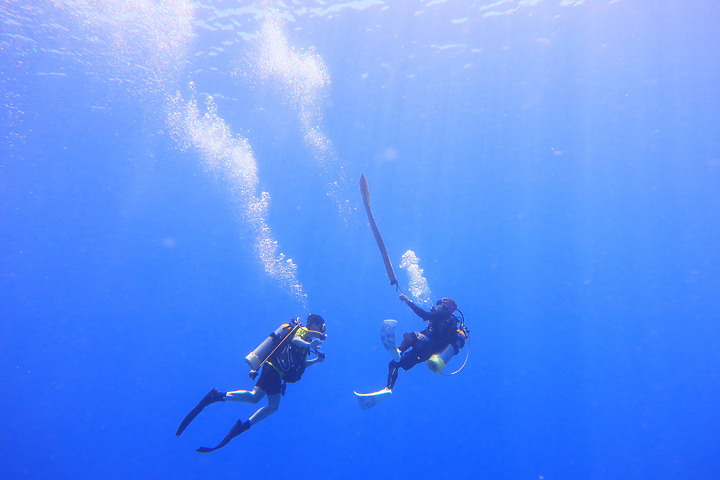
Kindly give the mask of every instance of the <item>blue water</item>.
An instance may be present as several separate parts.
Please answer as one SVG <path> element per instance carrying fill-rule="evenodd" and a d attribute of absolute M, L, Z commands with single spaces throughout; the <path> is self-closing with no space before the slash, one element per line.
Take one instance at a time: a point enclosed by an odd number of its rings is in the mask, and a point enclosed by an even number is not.
<path fill-rule="evenodd" d="M 0 227 L 0 479 L 260 478 L 719 479 L 720 419 L 720 55 L 717 48 L 718 8 L 710 1 L 667 2 L 620 0 L 453 1 L 243 2 L 21 0 L 0 6 Z M 357 181 L 363 172 L 370 182 L 373 209 L 404 291 L 410 282 L 399 261 L 412 249 L 434 298 L 455 298 L 472 332 L 469 364 L 454 378 L 435 375 L 422 365 L 400 375 L 393 398 L 368 411 L 359 410 L 352 392 L 383 388 L 388 358 L 378 339 L 381 320 L 395 317 L 402 332 L 423 327 L 390 286 L 361 205 Z M 215 453 L 203 455 L 193 449 L 218 442 L 237 419 L 246 419 L 256 407 L 237 403 L 209 406 L 178 440 L 173 433 L 181 419 L 211 387 L 228 390 L 252 387 L 243 358 L 281 322 L 312 312 L 328 320 L 327 360 L 288 388 L 279 412 Z"/>

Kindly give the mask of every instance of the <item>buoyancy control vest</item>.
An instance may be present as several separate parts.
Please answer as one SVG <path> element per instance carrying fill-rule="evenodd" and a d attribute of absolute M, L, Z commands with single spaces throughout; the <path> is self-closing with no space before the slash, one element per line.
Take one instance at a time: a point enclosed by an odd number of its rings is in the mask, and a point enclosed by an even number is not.
<path fill-rule="evenodd" d="M 250 375 L 254 379 L 260 367 L 272 356 L 276 356 L 282 353 L 292 339 L 295 333 L 301 326 L 300 319 L 296 318 L 287 323 L 280 325 L 275 331 L 270 333 L 267 338 L 250 353 L 244 359 L 251 369 Z"/>

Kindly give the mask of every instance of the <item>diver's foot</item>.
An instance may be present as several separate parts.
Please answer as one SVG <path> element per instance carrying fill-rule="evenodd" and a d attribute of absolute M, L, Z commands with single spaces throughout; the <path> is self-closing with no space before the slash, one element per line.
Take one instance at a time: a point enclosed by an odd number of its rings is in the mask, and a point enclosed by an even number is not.
<path fill-rule="evenodd" d="M 196 451 L 200 453 L 206 453 L 214 451 L 226 445 L 231 440 L 237 436 L 250 429 L 251 425 L 249 420 L 243 422 L 242 420 L 238 420 L 221 442 L 216 446 L 212 448 L 206 447 L 199 447 Z"/>
<path fill-rule="evenodd" d="M 207 393 L 199 403 L 198 406 L 202 406 L 203 408 L 213 403 L 219 402 L 225 400 L 226 393 L 218 391 L 215 387 L 209 392 Z"/>
<path fill-rule="evenodd" d="M 201 400 L 188 414 L 181 423 L 176 432 L 176 436 L 180 436 L 187 427 L 202 410 L 209 405 L 217 402 L 224 401 L 226 394 L 217 390 L 214 388 L 204 396 Z"/>
<path fill-rule="evenodd" d="M 361 409 L 369 409 L 373 407 L 382 401 L 392 396 L 392 390 L 387 387 L 379 391 L 365 394 L 355 392 L 355 394 Z"/>

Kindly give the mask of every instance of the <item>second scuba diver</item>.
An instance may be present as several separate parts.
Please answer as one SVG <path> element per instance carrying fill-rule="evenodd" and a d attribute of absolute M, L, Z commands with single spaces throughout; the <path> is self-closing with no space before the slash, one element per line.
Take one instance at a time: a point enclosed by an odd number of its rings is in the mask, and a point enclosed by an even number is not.
<path fill-rule="evenodd" d="M 443 371 L 446 362 L 463 348 L 468 335 L 468 331 L 463 322 L 452 314 L 458 311 L 456 301 L 448 298 L 441 298 L 429 312 L 414 304 L 405 294 L 399 296 L 401 301 L 405 303 L 421 318 L 428 323 L 426 328 L 419 332 L 414 331 L 405 333 L 399 347 L 396 347 L 394 330 L 396 321 L 387 319 L 384 323 L 382 340 L 385 347 L 392 357 L 388 367 L 388 374 L 386 387 L 376 392 L 365 394 L 355 392 L 362 409 L 368 409 L 390 396 L 397 380 L 400 367 L 406 371 L 423 362 L 428 362 L 428 367 L 437 374 Z"/>
<path fill-rule="evenodd" d="M 428 323 L 426 328 L 420 332 L 413 332 L 405 333 L 399 347 L 394 351 L 389 351 L 394 359 L 390 361 L 386 389 L 392 392 L 401 367 L 406 371 L 418 364 L 427 361 L 450 346 L 454 348 L 454 356 L 465 346 L 465 335 L 458 330 L 457 319 L 452 315 L 457 309 L 456 301 L 448 298 L 439 299 L 429 312 L 416 305 L 405 295 L 400 295 L 400 300 L 405 303 L 421 318 Z M 438 358 L 433 358 L 436 362 L 443 361 Z"/>
<path fill-rule="evenodd" d="M 299 321 L 288 336 L 288 341 L 282 341 L 260 364 L 262 368 L 260 376 L 253 390 L 239 390 L 223 393 L 214 388 L 191 410 L 181 423 L 176 433 L 178 437 L 198 414 L 206 407 L 214 403 L 232 401 L 256 404 L 267 395 L 268 401 L 267 405 L 260 408 L 245 421 L 238 420 L 219 444 L 214 447 L 200 447 L 197 451 L 203 453 L 214 451 L 224 446 L 234 438 L 277 411 L 287 383 L 294 383 L 300 379 L 306 367 L 322 362 L 326 355 L 314 350 L 325 340 L 325 320 L 319 315 L 311 313 L 307 318 L 305 327 L 299 326 Z M 316 358 L 308 359 L 311 350 L 316 354 Z M 251 373 L 251 379 L 256 373 L 254 369 Z"/>

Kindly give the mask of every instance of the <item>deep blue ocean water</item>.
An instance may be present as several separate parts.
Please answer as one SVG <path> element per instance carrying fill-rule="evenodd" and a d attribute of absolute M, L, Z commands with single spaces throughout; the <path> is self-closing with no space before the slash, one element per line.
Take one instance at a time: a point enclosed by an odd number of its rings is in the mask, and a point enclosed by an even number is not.
<path fill-rule="evenodd" d="M 0 479 L 270 478 L 557 479 L 720 479 L 720 140 L 720 55 L 717 41 L 718 7 L 711 1 L 586 0 L 390 0 L 246 2 L 19 0 L 0 4 L 0 228 Z M 378 339 L 382 319 L 397 318 L 400 332 L 422 328 L 422 322 L 399 301 L 387 278 L 362 207 L 357 181 L 364 172 L 370 183 L 373 209 L 404 292 L 411 283 L 400 263 L 403 252 L 415 251 L 433 299 L 446 296 L 456 299 L 472 332 L 468 366 L 454 378 L 435 375 L 422 365 L 400 374 L 393 398 L 370 410 L 359 410 L 352 392 L 383 388 L 388 358 Z M 279 412 L 212 455 L 194 453 L 196 447 L 216 444 L 237 419 L 249 417 L 254 405 L 213 404 L 177 439 L 174 434 L 180 420 L 211 387 L 228 390 L 252 387 L 243 358 L 280 323 L 312 312 L 322 314 L 328 323 L 327 360 L 289 388 Z"/>

